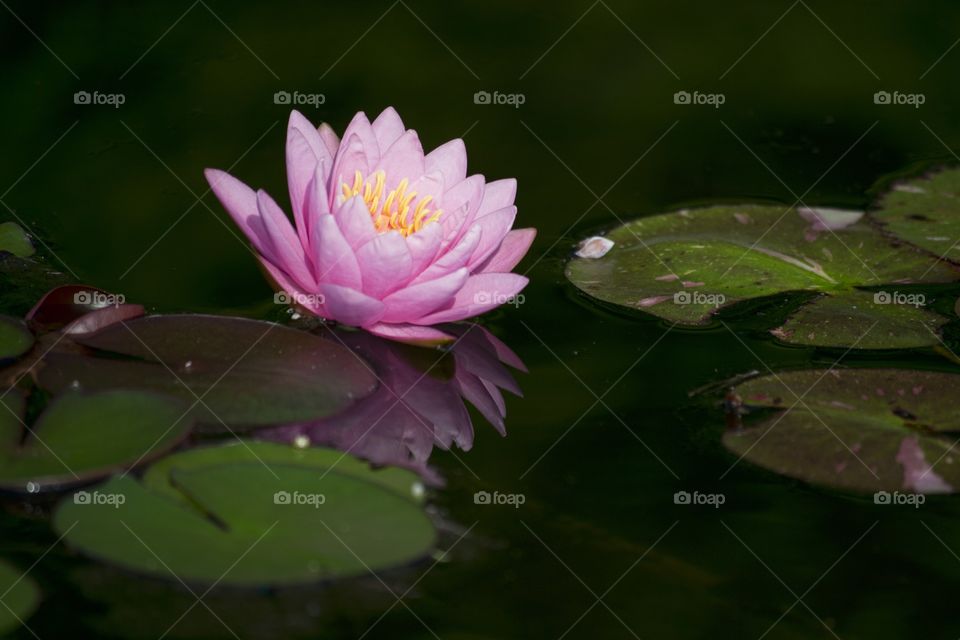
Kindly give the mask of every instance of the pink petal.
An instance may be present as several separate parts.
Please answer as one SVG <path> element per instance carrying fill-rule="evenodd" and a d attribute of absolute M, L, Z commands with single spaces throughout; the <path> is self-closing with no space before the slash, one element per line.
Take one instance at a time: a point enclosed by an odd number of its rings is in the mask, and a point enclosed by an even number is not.
<path fill-rule="evenodd" d="M 384 152 L 381 159 L 375 164 L 374 171 L 383 170 L 386 176 L 386 190 L 394 190 L 405 177 L 411 183 L 424 175 L 424 158 L 421 144 L 415 131 L 408 130 Z"/>
<path fill-rule="evenodd" d="M 406 322 L 413 321 L 434 310 L 449 303 L 467 280 L 469 276 L 468 270 L 464 268 L 437 279 L 406 287 L 384 298 L 383 302 L 388 306 L 383 318 L 385 322 Z M 434 324 L 418 322 L 416 324 Z"/>
<path fill-rule="evenodd" d="M 515 220 L 517 211 L 516 206 L 511 206 L 485 215 L 475 219 L 475 224 L 481 226 L 483 234 L 481 241 L 471 257 L 468 266 L 472 270 L 497 250 L 505 237 L 512 227 Z"/>
<path fill-rule="evenodd" d="M 403 286 L 409 281 L 412 264 L 412 259 L 403 236 L 398 231 L 391 231 L 376 236 L 357 250 L 356 257 L 362 274 L 363 290 L 367 295 L 380 299 Z"/>
<path fill-rule="evenodd" d="M 308 245 L 309 234 L 304 219 L 304 201 L 309 182 L 313 177 L 319 162 L 324 162 L 327 169 L 332 166 L 333 157 L 321 139 L 317 130 L 304 116 L 294 109 L 290 115 L 288 122 L 286 149 L 286 166 L 290 196 L 295 221 L 301 241 L 304 246 Z"/>
<path fill-rule="evenodd" d="M 337 225 L 331 214 L 320 215 L 316 222 L 312 243 L 315 253 L 314 259 L 317 282 L 322 283 L 331 283 L 360 290 L 362 283 L 360 269 L 355 255 Z"/>
<path fill-rule="evenodd" d="M 497 403 L 493 399 L 478 377 L 467 372 L 458 372 L 455 377 L 456 384 L 463 397 L 476 407 L 483 417 L 494 426 L 501 435 L 505 435 L 505 425 Z"/>
<path fill-rule="evenodd" d="M 413 280 L 414 284 L 437 278 L 467 265 L 469 259 L 481 241 L 482 232 L 480 225 L 474 225 L 457 244 L 444 254 Z"/>
<path fill-rule="evenodd" d="M 318 129 L 318 134 L 321 141 L 328 151 L 331 158 L 335 158 L 340 146 L 340 139 L 331 127 L 326 123 L 322 123 Z M 332 167 L 332 162 L 330 166 Z"/>
<path fill-rule="evenodd" d="M 483 175 L 473 175 L 450 188 L 444 193 L 441 207 L 443 212 L 439 221 L 444 228 L 444 247 L 457 242 L 472 224 L 484 193 L 485 183 Z"/>
<path fill-rule="evenodd" d="M 517 183 L 515 179 L 511 178 L 494 181 L 487 183 L 484 191 L 483 198 L 478 211 L 477 215 L 482 216 L 488 213 L 510 206 L 514 204 L 517 188 Z"/>
<path fill-rule="evenodd" d="M 418 319 L 417 324 L 434 324 L 453 321 L 475 316 L 501 305 L 521 291 L 529 281 L 526 277 L 510 273 L 485 273 L 471 276 L 457 293 L 452 301 L 443 309 Z"/>
<path fill-rule="evenodd" d="M 314 174 L 307 186 L 303 204 L 302 220 L 298 220 L 298 230 L 301 240 L 308 254 L 312 255 L 312 248 L 313 226 L 319 216 L 330 213 L 329 204 L 329 198 L 326 188 L 327 178 L 325 172 L 326 161 L 320 161 L 317 166 Z"/>
<path fill-rule="evenodd" d="M 347 325 L 364 327 L 375 324 L 381 319 L 384 313 L 385 305 L 380 301 L 370 297 L 353 288 L 327 283 L 322 283 L 319 288 L 321 293 L 324 297 L 324 307 L 330 318 Z"/>
<path fill-rule="evenodd" d="M 371 240 L 377 235 L 368 207 L 361 198 L 354 197 L 342 204 L 336 211 L 334 215 L 335 220 L 348 243 L 354 249 Z"/>
<path fill-rule="evenodd" d="M 342 138 L 344 140 L 349 140 L 353 136 L 357 136 L 363 145 L 363 152 L 366 157 L 369 167 L 372 167 L 378 163 L 383 151 L 380 147 L 371 125 L 364 112 L 358 112 L 352 119 L 344 131 Z"/>
<path fill-rule="evenodd" d="M 417 232 L 407 237 L 406 242 L 412 258 L 412 266 L 411 273 L 414 277 L 430 265 L 436 258 L 441 246 L 443 229 L 440 224 L 432 223 L 427 225 Z"/>
<path fill-rule="evenodd" d="M 452 342 L 454 337 L 435 328 L 408 324 L 393 324 L 380 323 L 366 327 L 367 331 L 384 338 L 418 346 L 437 346 Z"/>
<path fill-rule="evenodd" d="M 444 190 L 444 178 L 440 172 L 434 171 L 423 175 L 418 179 L 412 182 L 407 193 L 416 193 L 418 202 L 430 195 L 433 199 L 428 205 L 431 210 L 436 210 L 442 201 Z"/>
<path fill-rule="evenodd" d="M 405 129 L 403 122 L 393 107 L 386 107 L 373 122 L 371 126 L 378 143 L 380 149 L 385 150 L 399 138 L 404 133 Z"/>
<path fill-rule="evenodd" d="M 344 138 L 345 142 L 340 146 L 334 164 L 328 189 L 332 208 L 343 198 L 342 184 L 353 185 L 357 170 L 363 176 L 368 175 L 370 163 L 364 149 L 364 144 L 357 135 Z"/>
<path fill-rule="evenodd" d="M 445 183 L 453 185 L 466 179 L 467 163 L 466 149 L 462 139 L 454 139 L 436 148 L 425 157 L 424 165 L 427 172 L 438 171 L 442 173 Z"/>
<path fill-rule="evenodd" d="M 275 263 L 282 266 L 301 286 L 309 290 L 315 289 L 316 282 L 311 272 L 306 255 L 298 237 L 284 213 L 272 198 L 264 190 L 258 190 L 257 195 L 257 204 L 263 224 L 274 250 L 273 254 Z"/>
<path fill-rule="evenodd" d="M 499 272 L 506 273 L 512 271 L 528 251 L 536 236 L 537 230 L 533 228 L 526 228 L 512 230 L 506 234 L 499 248 L 481 264 L 476 266 L 474 273 Z"/>
<path fill-rule="evenodd" d="M 270 254 L 272 250 L 268 235 L 261 221 L 255 192 L 249 187 L 229 174 L 220 170 L 207 168 L 204 173 L 207 180 L 212 190 L 235 222 L 249 239 L 257 251 L 262 254 Z"/>

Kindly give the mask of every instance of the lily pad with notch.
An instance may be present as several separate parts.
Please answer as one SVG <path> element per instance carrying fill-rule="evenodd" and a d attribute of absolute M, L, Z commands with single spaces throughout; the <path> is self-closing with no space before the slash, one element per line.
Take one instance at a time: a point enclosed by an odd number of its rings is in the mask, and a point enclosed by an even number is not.
<path fill-rule="evenodd" d="M 420 504 L 377 478 L 378 470 L 341 469 L 327 458 L 322 464 L 294 449 L 286 447 L 286 456 L 277 449 L 262 461 L 241 453 L 234 444 L 219 461 L 215 449 L 179 465 L 175 456 L 165 461 L 162 471 L 150 472 L 142 483 L 129 477 L 113 479 L 96 489 L 103 496 L 123 496 L 123 500 L 80 503 L 65 499 L 54 512 L 54 527 L 65 535 L 66 543 L 85 554 L 139 573 L 193 583 L 245 586 L 284 586 L 362 575 L 410 563 L 428 555 L 435 542 L 435 528 Z M 415 474 L 396 470 L 407 475 L 406 485 L 416 482 Z M 384 532 L 390 541 L 384 545 Z"/>
<path fill-rule="evenodd" d="M 759 414 L 743 428 L 728 430 L 723 437 L 724 446 L 739 457 L 780 474 L 815 484 L 859 492 L 894 491 L 924 493 L 955 493 L 960 487 L 960 452 L 952 447 L 960 434 L 960 400 L 955 400 L 960 375 L 936 372 L 889 369 L 834 369 L 789 371 L 752 379 L 735 386 L 736 393 L 751 411 Z"/>
<path fill-rule="evenodd" d="M 117 390 L 94 393 L 67 392 L 50 402 L 31 427 L 26 426 L 26 398 L 19 390 L 11 389 L 3 396 L 0 414 L 0 490 L 32 492 L 54 490 L 91 482 L 113 473 L 150 460 L 175 446 L 187 435 L 192 425 L 181 402 L 172 398 L 142 391 Z"/>
<path fill-rule="evenodd" d="M 38 376 L 39 385 L 56 393 L 72 386 L 93 390 L 129 386 L 174 395 L 192 405 L 191 416 L 209 430 L 242 430 L 321 418 L 338 412 L 374 390 L 378 382 L 368 366 L 344 346 L 303 331 L 273 323 L 234 317 L 199 315 L 149 316 L 115 324 L 91 335 L 73 337 L 76 342 L 94 350 L 91 354 L 55 353 L 48 356 Z"/>
<path fill-rule="evenodd" d="M 858 288 L 895 284 L 952 282 L 960 279 L 960 271 L 916 248 L 893 241 L 862 219 L 863 213 L 831 209 L 791 209 L 760 205 L 720 205 L 640 218 L 612 230 L 606 237 L 614 242 L 613 248 L 601 258 L 573 258 L 565 270 L 569 280 L 584 293 L 604 302 L 649 313 L 668 321 L 688 325 L 707 324 L 715 313 L 736 303 L 794 291 L 814 292 L 837 298 L 850 307 L 863 297 Z M 902 309 L 877 305 L 868 309 L 875 320 L 897 322 Z M 785 333 L 781 338 L 790 343 L 792 335 Z M 831 341 L 845 332 L 833 331 Z M 819 344 L 816 338 L 801 343 Z"/>

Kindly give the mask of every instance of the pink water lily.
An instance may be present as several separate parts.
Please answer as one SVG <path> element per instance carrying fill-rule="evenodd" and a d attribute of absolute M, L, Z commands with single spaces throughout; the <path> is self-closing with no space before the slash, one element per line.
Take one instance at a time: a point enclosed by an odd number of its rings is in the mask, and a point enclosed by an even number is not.
<path fill-rule="evenodd" d="M 466 151 L 462 139 L 451 140 L 425 155 L 416 132 L 406 128 L 394 108 L 387 108 L 371 123 L 362 111 L 351 120 L 341 140 L 326 123 L 317 128 L 296 110 L 291 113 L 287 131 L 286 163 L 294 226 L 276 202 L 264 190 L 255 191 L 222 170 L 207 169 L 205 173 L 212 190 L 250 240 L 275 286 L 297 305 L 320 317 L 359 327 L 390 339 L 418 342 L 443 342 L 451 337 L 430 325 L 473 317 L 513 299 L 529 280 L 511 271 L 531 246 L 536 229 L 512 229 L 516 215 L 514 178 L 487 182 L 482 175 L 467 176 Z"/>

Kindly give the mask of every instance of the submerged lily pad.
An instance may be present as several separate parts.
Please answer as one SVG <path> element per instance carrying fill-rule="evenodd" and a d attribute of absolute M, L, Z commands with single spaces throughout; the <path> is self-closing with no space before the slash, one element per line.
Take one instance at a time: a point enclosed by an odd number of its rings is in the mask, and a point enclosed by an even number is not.
<path fill-rule="evenodd" d="M 21 571 L 5 562 L 0 561 L 0 592 L 4 606 L 0 606 L 0 633 L 5 633 L 14 629 L 22 624 L 35 610 L 39 602 L 40 592 L 35 582 Z"/>
<path fill-rule="evenodd" d="M 26 258 L 32 255 L 35 251 L 34 247 L 27 234 L 17 223 L 10 221 L 0 223 L 0 252 L 7 252 L 19 258 Z"/>
<path fill-rule="evenodd" d="M 0 412 L 0 489 L 35 492 L 88 482 L 135 464 L 149 460 L 177 444 L 188 432 L 191 426 L 182 403 L 170 398 L 140 391 L 116 390 L 96 393 L 67 393 L 53 400 L 29 430 L 24 426 L 25 401 L 18 391 L 8 392 L 4 399 L 7 410 Z"/>
<path fill-rule="evenodd" d="M 130 478 L 115 478 L 95 489 L 88 500 L 66 500 L 58 507 L 53 520 L 55 528 L 66 536 L 66 542 L 84 553 L 126 568 L 160 577 L 194 582 L 253 586 L 304 583 L 364 574 L 408 563 L 427 555 L 435 542 L 435 528 L 419 504 L 396 486 L 414 486 L 416 475 L 395 469 L 393 479 L 383 481 L 379 471 L 332 463 L 341 453 L 320 454 L 272 445 L 249 443 L 251 451 L 242 452 L 243 444 L 174 455 L 148 474 L 142 483 Z"/>
<path fill-rule="evenodd" d="M 765 411 L 760 423 L 724 433 L 723 442 L 729 450 L 747 460 L 778 473 L 812 483 L 862 492 L 887 491 L 930 493 L 952 493 L 960 489 L 960 449 L 952 449 L 960 432 L 960 401 L 956 393 L 960 377 L 952 374 L 892 369 L 796 370 L 753 379 L 735 387 L 747 408 Z"/>
<path fill-rule="evenodd" d="M 90 336 L 75 336 L 74 340 L 97 351 L 96 357 L 64 353 L 50 354 L 38 376 L 40 385 L 55 392 L 73 386 L 93 390 L 130 386 L 175 395 L 194 407 L 190 413 L 198 423 L 219 428 L 243 429 L 317 419 L 338 412 L 373 391 L 378 383 L 370 368 L 344 346 L 306 332 L 276 324 L 242 318 L 199 315 L 150 316 L 112 325 Z"/>
<path fill-rule="evenodd" d="M 891 233 L 942 258 L 960 263 L 960 168 L 951 168 L 895 184 L 891 190 L 881 198 L 878 210 L 872 214 Z"/>
<path fill-rule="evenodd" d="M 854 347 L 860 349 L 900 349 L 924 347 L 940 344 L 939 331 L 949 321 L 946 317 L 926 309 L 921 303 L 909 304 L 904 301 L 895 302 L 892 293 L 855 291 L 838 296 L 822 296 L 801 307 L 779 328 L 772 331 L 774 335 L 787 342 L 804 345 L 834 347 Z M 905 300 L 923 300 L 915 294 L 894 292 Z"/>
<path fill-rule="evenodd" d="M 34 338 L 32 334 L 21 321 L 6 317 L 0 316 L 0 362 L 21 356 L 31 348 L 34 342 Z"/>
<path fill-rule="evenodd" d="M 637 219 L 611 231 L 606 237 L 616 244 L 601 258 L 573 258 L 565 273 L 575 286 L 597 299 L 620 306 L 642 310 L 669 321 L 692 325 L 707 323 L 716 311 L 743 301 L 791 291 L 818 292 L 838 297 L 850 295 L 849 307 L 862 297 L 856 287 L 914 283 L 950 282 L 960 278 L 960 272 L 911 246 L 895 243 L 861 219 L 861 213 L 828 209 L 785 210 L 781 207 L 753 205 L 722 205 Z M 870 312 L 879 320 L 891 316 L 895 324 L 902 311 L 893 305 L 871 307 Z"/>

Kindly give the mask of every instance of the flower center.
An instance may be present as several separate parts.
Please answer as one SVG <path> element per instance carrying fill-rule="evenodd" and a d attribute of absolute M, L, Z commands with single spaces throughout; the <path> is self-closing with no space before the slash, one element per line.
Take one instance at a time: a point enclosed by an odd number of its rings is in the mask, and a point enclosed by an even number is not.
<path fill-rule="evenodd" d="M 342 190 L 345 200 L 359 195 L 366 204 L 378 232 L 397 230 L 405 237 L 420 230 L 428 223 L 437 221 L 443 212 L 439 209 L 431 210 L 428 206 L 433 197 L 429 195 L 418 200 L 416 191 L 407 193 L 409 182 L 405 177 L 396 188 L 384 194 L 385 184 L 385 172 L 378 171 L 364 179 L 359 169 L 355 174 L 353 185 L 343 182 Z"/>

